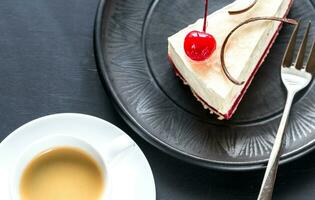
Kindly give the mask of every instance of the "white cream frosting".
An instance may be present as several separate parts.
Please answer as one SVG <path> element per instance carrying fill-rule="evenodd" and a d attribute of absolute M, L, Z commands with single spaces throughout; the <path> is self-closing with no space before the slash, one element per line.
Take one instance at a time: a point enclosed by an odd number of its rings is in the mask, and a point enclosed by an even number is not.
<path fill-rule="evenodd" d="M 246 12 L 236 15 L 229 15 L 228 10 L 238 5 L 242 0 L 238 0 L 233 3 L 215 12 L 208 16 L 207 28 L 207 32 L 211 34 L 215 37 L 217 44 L 217 48 L 210 58 L 206 61 L 202 62 L 196 62 L 187 57 L 183 49 L 184 39 L 189 32 L 193 30 L 202 30 L 203 23 L 203 19 L 200 19 L 195 23 L 185 28 L 168 38 L 168 53 L 173 62 L 180 73 L 194 91 L 200 97 L 212 107 L 219 111 L 220 113 L 225 114 L 231 109 L 236 99 L 240 94 L 245 85 L 239 86 L 232 83 L 227 79 L 222 70 L 220 59 L 220 53 L 222 44 L 228 33 L 235 27 L 248 18 L 255 17 L 269 16 L 284 17 L 290 4 L 291 0 L 259 0 L 253 8 Z M 253 72 L 279 27 L 280 22 L 268 21 L 259 21 L 243 26 L 234 33 L 226 47 L 226 52 L 225 57 L 227 68 L 232 76 L 241 81 L 247 81 Z"/>

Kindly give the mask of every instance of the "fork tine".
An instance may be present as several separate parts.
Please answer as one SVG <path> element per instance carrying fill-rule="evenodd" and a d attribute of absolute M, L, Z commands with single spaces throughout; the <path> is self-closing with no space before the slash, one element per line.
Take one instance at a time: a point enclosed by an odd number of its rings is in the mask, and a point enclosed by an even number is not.
<path fill-rule="evenodd" d="M 300 24 L 300 20 L 299 20 L 292 33 L 289 43 L 285 52 L 284 57 L 282 62 L 282 66 L 285 67 L 290 67 L 292 63 L 294 51 L 295 46 L 296 42 L 297 35 L 299 28 Z"/>
<path fill-rule="evenodd" d="M 306 67 L 306 71 L 312 74 L 314 74 L 315 72 L 315 39 L 314 41 L 311 52 L 309 56 L 308 63 L 307 61 Z"/>
<path fill-rule="evenodd" d="M 298 52 L 298 53 L 295 63 L 295 68 L 297 69 L 301 69 L 305 67 L 303 67 L 304 65 L 304 60 L 307 44 L 309 32 L 311 24 L 311 21 L 309 21 L 307 29 L 304 35 L 304 37 L 302 43 Z"/>

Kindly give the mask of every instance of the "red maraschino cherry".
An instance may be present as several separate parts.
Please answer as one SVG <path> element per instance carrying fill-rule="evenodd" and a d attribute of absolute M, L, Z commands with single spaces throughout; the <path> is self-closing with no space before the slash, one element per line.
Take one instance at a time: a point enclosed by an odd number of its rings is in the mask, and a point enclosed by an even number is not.
<path fill-rule="evenodd" d="M 209 58 L 212 54 L 216 48 L 216 41 L 214 37 L 210 34 L 204 32 L 196 31 L 191 31 L 186 37 L 184 42 L 184 46 L 185 52 L 189 58 L 190 58 L 195 61 L 203 61 Z"/>
<path fill-rule="evenodd" d="M 207 13 L 208 5 L 208 0 L 205 0 L 205 14 L 204 19 L 203 32 L 199 31 L 192 31 L 186 35 L 184 42 L 184 48 L 186 55 L 190 58 L 195 61 L 203 61 L 207 59 L 212 55 L 216 48 L 216 41 L 214 37 L 210 34 L 206 33 L 207 19 L 208 11 Z"/>

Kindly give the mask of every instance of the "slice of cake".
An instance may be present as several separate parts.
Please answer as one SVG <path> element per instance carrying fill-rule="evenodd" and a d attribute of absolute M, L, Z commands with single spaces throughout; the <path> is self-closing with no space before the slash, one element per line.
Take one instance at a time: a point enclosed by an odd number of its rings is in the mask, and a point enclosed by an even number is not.
<path fill-rule="evenodd" d="M 211 51 L 204 51 L 202 54 L 212 55 L 205 60 L 201 61 L 197 56 L 195 60 L 189 55 L 184 47 L 185 38 L 193 31 L 197 30 L 201 31 L 204 24 L 204 20 L 200 19 L 195 23 L 185 28 L 168 38 L 168 54 L 171 61 L 174 65 L 176 73 L 191 89 L 196 98 L 202 103 L 205 108 L 218 115 L 220 119 L 230 119 L 235 111 L 237 107 L 258 69 L 263 62 L 276 38 L 283 22 L 275 21 L 256 21 L 243 26 L 233 33 L 225 47 L 225 61 L 226 69 L 231 77 L 227 76 L 223 69 L 220 57 L 223 43 L 232 30 L 243 22 L 251 18 L 258 17 L 274 17 L 283 18 L 287 15 L 293 0 L 259 0 L 249 9 L 244 12 L 236 14 L 229 12 L 246 0 L 238 0 L 233 3 L 213 13 L 207 17 L 207 25 L 205 31 L 215 38 L 215 43 L 212 47 Z M 235 83 L 235 79 L 243 83 L 241 84 Z M 211 42 L 211 37 L 206 40 Z M 234 77 L 234 82 L 230 78 Z"/>

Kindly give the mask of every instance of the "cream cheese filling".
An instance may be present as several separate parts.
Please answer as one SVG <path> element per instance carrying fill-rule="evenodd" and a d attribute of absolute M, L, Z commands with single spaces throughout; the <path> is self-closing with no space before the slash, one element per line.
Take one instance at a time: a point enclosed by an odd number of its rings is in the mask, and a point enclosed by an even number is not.
<path fill-rule="evenodd" d="M 281 17 L 285 16 L 291 0 L 259 0 L 255 6 L 250 10 L 244 13 L 237 15 L 229 15 L 227 11 L 241 0 L 239 0 L 209 15 L 208 20 L 207 32 L 211 34 L 216 38 L 217 44 L 217 49 L 208 61 L 202 62 L 196 62 L 189 59 L 184 52 L 183 45 L 185 36 L 192 30 L 202 30 L 203 19 L 200 19 L 195 23 L 185 28 L 174 35 L 168 38 L 168 53 L 173 62 L 180 73 L 187 82 L 190 87 L 205 101 L 211 106 L 223 114 L 227 114 L 240 94 L 245 85 L 238 86 L 230 82 L 225 76 L 222 70 L 220 60 L 220 52 L 223 41 L 229 32 L 236 26 L 247 19 L 252 17 L 265 16 L 272 16 Z M 232 76 L 242 81 L 247 81 L 253 72 L 272 39 L 279 28 L 280 22 L 266 21 L 261 21 L 249 24 L 242 27 L 232 36 L 226 48 L 226 53 L 225 58 L 228 69 Z"/>

